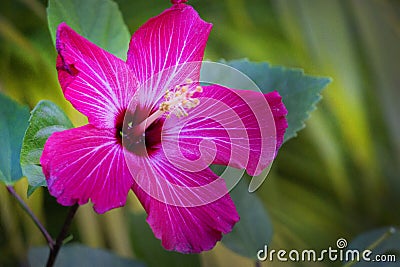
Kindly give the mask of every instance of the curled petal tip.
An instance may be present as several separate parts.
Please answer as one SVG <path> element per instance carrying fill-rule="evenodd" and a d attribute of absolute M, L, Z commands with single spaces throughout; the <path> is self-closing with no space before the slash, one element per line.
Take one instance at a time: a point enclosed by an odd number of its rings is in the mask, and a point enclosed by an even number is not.
<path fill-rule="evenodd" d="M 178 4 L 185 3 L 188 1 L 186 0 L 171 0 L 172 5 L 173 4 Z"/>

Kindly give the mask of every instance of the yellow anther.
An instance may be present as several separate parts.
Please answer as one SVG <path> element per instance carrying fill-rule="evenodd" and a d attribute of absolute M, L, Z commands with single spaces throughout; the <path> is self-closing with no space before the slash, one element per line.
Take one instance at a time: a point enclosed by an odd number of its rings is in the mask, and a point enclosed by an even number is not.
<path fill-rule="evenodd" d="M 186 78 L 186 84 L 181 85 L 177 85 L 173 90 L 166 90 L 164 95 L 165 101 L 159 105 L 159 109 L 154 112 L 148 117 L 138 124 L 133 126 L 132 122 L 128 123 L 128 127 L 133 127 L 133 132 L 138 135 L 143 134 L 149 125 L 150 125 L 163 115 L 167 118 L 170 118 L 171 114 L 175 114 L 179 118 L 183 116 L 188 116 L 188 110 L 197 106 L 200 102 L 198 98 L 191 97 L 196 93 L 201 93 L 203 90 L 201 86 L 194 86 L 192 80 Z M 122 137 L 122 131 L 121 134 Z"/>
<path fill-rule="evenodd" d="M 187 86 L 183 86 L 182 88 L 181 86 L 181 92 L 184 93 L 188 91 L 188 87 Z"/>
<path fill-rule="evenodd" d="M 164 102 L 160 104 L 159 110 L 163 111 L 165 112 L 170 110 L 170 104 L 166 102 Z"/>
<path fill-rule="evenodd" d="M 166 118 L 169 118 L 172 113 L 175 114 L 179 118 L 183 116 L 188 116 L 187 110 L 196 107 L 200 102 L 198 98 L 191 98 L 196 93 L 201 93 L 203 90 L 201 86 L 197 86 L 195 87 L 190 85 L 194 83 L 190 78 L 185 80 L 186 83 L 182 85 L 177 85 L 174 90 L 170 91 L 171 90 L 166 90 L 164 97 L 165 101 L 159 105 L 159 111 L 166 114 Z"/>

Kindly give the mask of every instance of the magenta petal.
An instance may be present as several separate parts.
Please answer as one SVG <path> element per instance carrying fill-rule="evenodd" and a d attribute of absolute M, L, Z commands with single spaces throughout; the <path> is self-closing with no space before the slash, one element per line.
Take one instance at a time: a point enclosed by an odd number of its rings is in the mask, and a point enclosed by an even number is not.
<path fill-rule="evenodd" d="M 178 4 L 187 2 L 187 0 L 171 0 L 171 3 L 174 4 Z"/>
<path fill-rule="evenodd" d="M 162 240 L 162 245 L 168 250 L 174 250 L 184 253 L 197 253 L 213 248 L 217 241 L 221 240 L 222 235 L 231 231 L 234 225 L 239 219 L 235 206 L 227 192 L 224 182 L 208 169 L 193 173 L 179 168 L 169 163 L 167 158 L 161 152 L 148 158 L 146 157 L 128 156 L 128 163 L 134 163 L 131 170 L 136 170 L 135 182 L 132 188 L 148 214 L 147 221 L 152 229 L 156 237 Z M 181 185 L 187 193 L 187 198 L 192 198 L 190 190 L 197 186 L 206 185 L 216 180 L 221 194 L 218 200 L 207 203 L 207 194 L 198 197 L 202 197 L 206 204 L 198 206 L 184 206 L 185 199 L 186 195 L 181 192 L 174 192 L 174 185 Z M 175 201 L 181 201 L 175 205 L 169 204 L 164 201 L 160 201 L 160 195 L 156 194 L 161 194 L 165 197 L 176 197 Z M 152 189 L 150 194 L 143 189 L 146 185 L 147 180 Z M 170 186 L 164 183 L 166 180 Z M 205 188 L 204 193 L 208 193 Z M 212 194 L 215 192 L 208 192 Z"/>
<path fill-rule="evenodd" d="M 205 47 L 212 25 L 203 21 L 192 7 L 184 4 L 180 4 L 173 6 L 157 16 L 151 19 L 138 29 L 133 35 L 131 40 L 127 57 L 127 62 L 131 67 L 135 74 L 141 84 L 154 75 L 168 68 L 179 68 L 179 65 L 188 62 L 198 62 L 202 61 Z M 191 77 L 184 77 L 197 81 L 199 76 L 199 68 L 198 73 Z M 171 76 L 176 76 L 173 74 L 168 74 Z"/>
<path fill-rule="evenodd" d="M 275 156 L 277 141 L 273 114 L 266 99 L 261 93 L 250 91 L 231 89 L 217 85 L 203 86 L 203 92 L 198 96 L 200 103 L 196 108 L 189 110 L 189 116 L 182 118 L 173 117 L 166 119 L 163 127 L 162 144 L 166 154 L 182 154 L 179 161 L 190 161 L 202 158 L 209 164 L 218 164 L 225 165 L 240 169 L 246 169 L 250 175 L 257 175 L 271 163 Z M 179 162 L 173 163 L 179 166 Z"/>
<path fill-rule="evenodd" d="M 288 122 L 287 121 L 286 116 L 288 112 L 285 106 L 282 101 L 282 98 L 277 91 L 274 91 L 264 95 L 269 104 L 274 117 L 276 132 L 276 153 L 277 153 L 283 142 L 285 132 L 288 126 Z"/>
<path fill-rule="evenodd" d="M 133 182 L 132 177 L 126 165 L 121 145 L 118 144 L 113 131 L 104 129 L 100 130 L 90 125 L 55 133 L 48 139 L 45 145 L 41 160 L 42 167 L 47 180 L 48 187 L 50 194 L 54 196 L 60 204 L 68 206 L 77 203 L 80 205 L 87 203 L 90 198 L 94 204 L 94 210 L 98 213 L 103 213 L 113 208 L 119 207 L 125 204 L 127 195 Z"/>
<path fill-rule="evenodd" d="M 66 99 L 70 101 L 74 107 L 88 117 L 90 123 L 99 128 L 114 128 L 117 117 L 126 109 L 138 86 L 135 76 L 125 62 L 117 58 L 79 35 L 63 22 L 58 26 L 57 35 L 56 47 L 59 54 L 57 60 L 58 77 Z"/>
<path fill-rule="evenodd" d="M 199 253 L 213 248 L 217 241 L 221 240 L 222 235 L 230 232 L 233 226 L 239 219 L 234 204 L 228 195 L 212 203 L 202 206 L 185 208 L 168 205 L 153 199 L 149 195 L 134 189 L 139 198 L 142 203 L 148 203 L 145 207 L 148 214 L 147 220 L 154 233 L 157 238 L 162 240 L 163 247 L 168 250 L 174 250 L 183 253 Z"/>

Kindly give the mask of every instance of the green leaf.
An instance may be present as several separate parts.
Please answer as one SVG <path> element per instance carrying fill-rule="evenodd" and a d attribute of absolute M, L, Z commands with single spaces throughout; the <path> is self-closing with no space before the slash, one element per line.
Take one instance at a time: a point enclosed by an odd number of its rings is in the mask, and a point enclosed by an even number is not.
<path fill-rule="evenodd" d="M 26 128 L 28 124 L 29 112 L 28 108 L 20 105 L 6 96 L 0 93 L 0 167 L 0 181 L 4 182 L 7 185 L 12 185 L 23 176 L 20 165 L 20 156 L 22 141 Z"/>
<path fill-rule="evenodd" d="M 161 241 L 155 238 L 153 233 L 145 220 L 146 214 L 142 213 L 138 214 L 130 214 L 131 238 L 133 247 L 136 255 L 138 259 L 143 260 L 149 267 L 168 266 L 196 266 L 201 267 L 199 255 L 194 254 L 190 255 L 181 254 L 176 252 L 170 251 L 166 251 L 161 245 Z"/>
<path fill-rule="evenodd" d="M 54 44 L 56 37 L 56 29 L 61 22 L 65 22 L 77 32 L 88 39 L 109 52 L 122 59 L 126 58 L 130 37 L 129 31 L 123 20 L 122 16 L 116 3 L 110 0 L 49 0 L 49 4 L 47 9 L 49 28 Z"/>
<path fill-rule="evenodd" d="M 43 100 L 38 103 L 31 113 L 28 126 L 23 141 L 21 153 L 21 163 L 22 171 L 29 181 L 28 196 L 32 194 L 37 187 L 46 186 L 46 181 L 42 171 L 42 168 L 40 164 L 40 158 L 42 154 L 45 143 L 51 134 L 55 132 L 61 131 L 72 128 L 73 126 L 71 122 L 63 111 L 55 104 L 47 100 Z"/>
<path fill-rule="evenodd" d="M 72 245 L 67 245 L 62 247 L 58 255 L 54 266 L 57 267 L 83 266 L 88 267 L 114 266 L 117 267 L 141 267 L 146 266 L 139 261 L 122 258 L 105 250 L 91 248 L 78 244 L 74 244 Z M 31 267 L 39 267 L 46 266 L 46 263 L 49 252 L 48 247 L 34 247 L 29 250 L 28 255 L 28 259 Z"/>
<path fill-rule="evenodd" d="M 271 66 L 267 63 L 256 63 L 245 60 L 236 60 L 234 61 L 223 62 L 246 74 L 250 79 L 254 81 L 263 93 L 267 93 L 275 90 L 279 92 L 288 111 L 287 119 L 288 121 L 288 127 L 286 131 L 284 141 L 286 141 L 296 136 L 299 131 L 305 127 L 304 121 L 308 119 L 309 113 L 316 108 L 316 104 L 321 98 L 320 91 L 331 82 L 331 78 L 318 77 L 307 75 L 300 69 L 293 69 L 277 66 Z"/>
<path fill-rule="evenodd" d="M 272 238 L 273 229 L 269 216 L 258 197 L 255 193 L 248 193 L 248 186 L 246 179 L 242 179 L 230 193 L 241 219 L 234 227 L 231 233 L 228 234 L 223 237 L 222 242 L 226 247 L 239 254 L 246 257 L 256 259 L 257 253 L 260 249 L 264 249 L 264 246 L 269 244 Z"/>
<path fill-rule="evenodd" d="M 248 187 L 246 180 L 249 177 L 246 173 L 229 193 L 235 205 L 240 217 L 240 221 L 235 225 L 231 233 L 223 236 L 222 243 L 231 250 L 245 257 L 253 259 L 257 259 L 257 252 L 269 244 L 272 238 L 273 228 L 268 214 L 261 201 L 255 193 L 250 193 Z M 232 176 L 225 170 L 232 167 L 228 167 L 220 165 L 211 165 L 210 168 L 215 174 L 225 179 L 227 185 L 232 184 L 235 180 L 237 173 Z"/>
<path fill-rule="evenodd" d="M 361 261 L 354 264 L 350 262 L 346 265 L 357 266 L 363 266 L 367 265 L 373 267 L 391 267 L 400 266 L 400 230 L 393 227 L 387 227 L 385 228 L 378 229 L 365 233 L 364 233 L 354 239 L 347 248 L 349 250 L 358 250 L 361 256 L 362 251 L 367 250 L 371 250 L 372 254 L 368 257 L 372 260 L 374 260 L 376 255 L 385 255 L 386 259 L 389 255 L 394 255 L 396 261 L 374 262 L 369 262 Z"/>

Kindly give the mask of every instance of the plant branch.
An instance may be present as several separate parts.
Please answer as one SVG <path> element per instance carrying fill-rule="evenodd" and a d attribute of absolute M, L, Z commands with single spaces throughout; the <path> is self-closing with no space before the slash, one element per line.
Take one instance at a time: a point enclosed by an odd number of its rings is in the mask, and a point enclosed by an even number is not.
<path fill-rule="evenodd" d="M 52 250 L 55 244 L 54 240 L 53 239 L 47 231 L 43 225 L 25 202 L 16 192 L 13 186 L 6 186 L 6 187 L 8 191 L 18 202 L 23 209 L 31 218 L 35 224 L 39 229 L 43 235 L 47 242 L 50 249 Z"/>
<path fill-rule="evenodd" d="M 76 204 L 75 205 L 71 207 L 65 220 L 62 228 L 60 232 L 52 249 L 50 249 L 50 252 L 47 263 L 46 267 L 52 267 L 54 264 L 59 251 L 67 235 L 73 218 L 79 206 L 80 205 Z"/>

